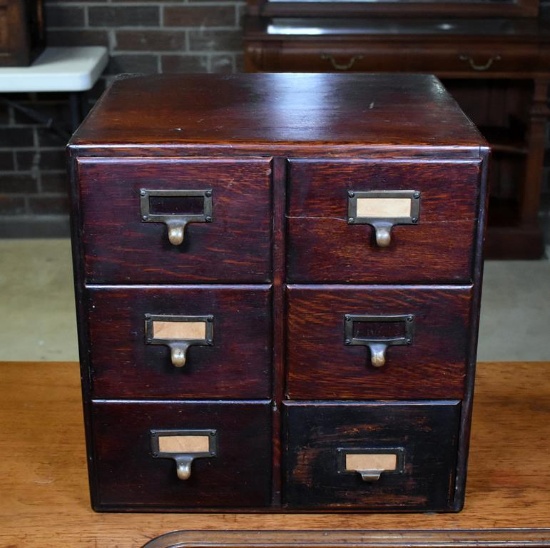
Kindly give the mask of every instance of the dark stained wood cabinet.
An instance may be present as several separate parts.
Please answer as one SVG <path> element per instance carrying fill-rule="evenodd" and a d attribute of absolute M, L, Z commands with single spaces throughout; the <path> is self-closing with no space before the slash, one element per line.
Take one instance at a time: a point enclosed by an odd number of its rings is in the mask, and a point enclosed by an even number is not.
<path fill-rule="evenodd" d="M 289 509 L 312 509 L 325 511 L 345 508 L 375 511 L 404 510 L 425 512 L 456 509 L 455 478 L 449 471 L 457 467 L 459 425 L 461 410 L 459 401 L 421 403 L 319 404 L 285 403 L 284 410 L 287 427 L 284 440 L 284 499 Z M 355 470 L 346 470 L 346 459 L 354 456 L 361 457 L 365 452 L 365 440 L 369 440 L 369 456 L 396 455 L 395 469 L 384 473 L 379 477 L 361 479 Z"/>
<path fill-rule="evenodd" d="M 100 511 L 459 511 L 463 505 L 477 339 L 486 201 L 488 146 L 435 77 L 423 75 L 243 74 L 239 75 L 155 75 L 118 79 L 101 99 L 69 143 L 72 189 L 73 236 L 83 392 L 92 505 Z"/>
<path fill-rule="evenodd" d="M 477 0 L 461 2 L 438 0 L 411 2 L 377 0 L 366 2 L 280 0 L 249 0 L 244 39 L 245 67 L 248 72 L 369 72 L 428 73 L 437 75 L 492 145 L 489 217 L 485 257 L 507 259 L 537 259 L 544 254 L 544 242 L 538 219 L 548 116 L 548 87 L 550 80 L 550 13 L 537 1 Z M 404 120 L 415 113 L 403 113 Z"/>
<path fill-rule="evenodd" d="M 0 0 L 0 66 L 28 66 L 42 52 L 45 46 L 45 32 L 43 0 Z"/>

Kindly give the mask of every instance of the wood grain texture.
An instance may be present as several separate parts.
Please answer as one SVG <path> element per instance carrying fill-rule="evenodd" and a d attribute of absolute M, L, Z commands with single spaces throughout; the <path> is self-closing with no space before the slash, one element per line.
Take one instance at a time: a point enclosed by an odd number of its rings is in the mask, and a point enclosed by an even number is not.
<path fill-rule="evenodd" d="M 288 282 L 323 283 L 331 282 L 376 283 L 467 282 L 471 280 L 477 217 L 479 208 L 480 162 L 397 161 L 365 160 L 350 159 L 349 161 L 309 160 L 294 160 L 290 161 L 288 224 Z M 392 229 L 392 241 L 386 249 L 376 246 L 373 227 L 367 224 L 349 225 L 348 220 L 348 191 L 376 191 L 408 190 L 421 192 L 419 222 L 415 224 L 397 225 Z"/>
<path fill-rule="evenodd" d="M 144 511 L 181 511 L 186 508 L 227 508 L 268 507 L 271 502 L 271 451 L 270 402 L 248 402 L 111 402 L 99 401 L 92 404 L 93 428 L 96 444 L 91 454 L 92 503 L 97 510 Z M 191 477 L 183 482 L 176 476 L 176 463 L 170 458 L 154 458 L 151 449 L 151 430 L 192 430 L 211 429 L 216 430 L 217 449 L 216 456 L 196 459 L 193 463 Z"/>
<path fill-rule="evenodd" d="M 233 531 L 246 530 L 241 536 L 247 543 L 259 538 L 259 546 L 275 541 L 278 531 L 298 531 L 289 535 L 300 546 L 308 546 L 307 539 L 329 538 L 337 547 L 340 534 L 344 538 L 349 530 L 362 531 L 356 545 L 371 545 L 382 542 L 389 546 L 407 546 L 409 541 L 425 546 L 456 546 L 457 538 L 467 546 L 490 539 L 499 547 L 510 541 L 516 546 L 548 546 L 550 542 L 549 516 L 550 512 L 550 470 L 545 463 L 550 449 L 550 363 L 482 363 L 478 367 L 466 508 L 458 514 L 281 514 L 97 514 L 90 509 L 88 492 L 78 363 L 0 363 L 0 470 L 3 480 L 0 501 L 1 545 L 22 548 L 57 548 L 61 545 L 88 548 L 136 548 L 157 536 L 174 530 L 201 531 L 188 537 L 189 546 L 197 546 L 197 542 L 229 543 Z"/>
<path fill-rule="evenodd" d="M 143 548 L 203 548 L 206 537 L 209 546 L 215 548 L 219 547 L 290 548 L 398 548 L 423 547 L 455 548 L 459 546 L 466 548 L 507 548 L 511 546 L 530 546 L 541 548 L 550 545 L 547 537 L 549 530 L 539 532 L 525 531 L 493 531 L 463 531 L 447 530 L 425 531 L 418 533 L 406 530 L 392 531 L 371 530 L 325 531 L 305 531 L 301 530 L 285 531 L 211 531 L 206 535 L 201 531 L 178 531 L 165 534 L 146 544 Z"/>
<path fill-rule="evenodd" d="M 155 147 L 159 155 L 158 145 L 180 148 L 182 153 L 193 154 L 204 148 L 218 150 L 229 146 L 232 153 L 248 146 L 269 146 L 270 155 L 281 147 L 293 154 L 303 144 L 326 150 L 330 155 L 337 153 L 338 147 L 406 147 L 412 150 L 427 147 L 453 148 L 459 152 L 471 147 L 477 156 L 484 143 L 478 132 L 436 80 L 427 75 L 402 75 L 398 80 L 391 75 L 323 74 L 244 74 L 226 75 L 196 74 L 191 78 L 187 75 L 165 74 L 129 77 L 115 82 L 71 140 L 70 149 L 85 154 L 102 147 L 109 150 L 116 146 L 117 154 L 126 154 L 125 149 Z M 408 113 L 407 124 L 387 124 L 388 117 L 400 121 L 404 112 Z"/>
<path fill-rule="evenodd" d="M 309 286 L 293 285 L 288 288 L 287 375 L 286 396 L 291 399 L 333 399 L 337 400 L 394 399 L 460 399 L 464 397 L 466 372 L 475 358 L 469 354 L 470 322 L 472 291 L 469 287 L 353 286 Z M 391 346 L 386 350 L 386 364 L 378 368 L 371 366 L 368 347 L 344 345 L 344 314 L 364 314 L 381 315 L 414 314 L 414 335 L 411 345 Z"/>
<path fill-rule="evenodd" d="M 454 488 L 460 407 L 459 402 L 431 403 L 419 404 L 317 404 L 285 404 L 285 456 L 284 465 L 285 477 L 283 502 L 287 508 L 324 509 L 372 509 L 397 512 L 405 510 L 448 511 L 454 508 Z M 404 463 L 402 473 L 383 473 L 378 480 L 365 483 L 357 473 L 342 473 L 339 469 L 338 457 L 340 450 L 388 450 L 392 448 L 402 450 Z"/>
<path fill-rule="evenodd" d="M 86 291 L 87 326 L 90 343 L 87 353 L 92 398 L 133 399 L 185 398 L 196 399 L 218 398 L 233 399 L 269 399 L 271 395 L 271 355 L 272 341 L 271 292 L 269 286 L 153 286 L 117 288 L 95 287 Z M 185 367 L 173 367 L 170 358 L 170 350 L 166 345 L 147 344 L 145 334 L 145 314 L 164 315 L 213 316 L 213 344 L 209 346 L 189 346 Z"/>
<path fill-rule="evenodd" d="M 286 202 L 286 184 L 273 184 L 273 244 L 272 248 L 274 269 L 273 282 L 273 338 L 272 397 L 273 401 L 272 416 L 272 427 L 273 437 L 272 441 L 273 461 L 273 505 L 279 507 L 281 503 L 282 480 L 281 473 L 281 455 L 282 449 L 281 430 L 282 426 L 281 407 L 280 403 L 283 398 L 285 383 L 285 366 L 286 362 L 285 349 L 285 336 L 287 323 L 285 299 L 284 299 L 286 271 L 286 225 L 285 220 Z M 287 181 L 287 161 L 283 158 L 275 158 L 273 164 L 274 170 L 273 175 L 274 181 Z"/>
<path fill-rule="evenodd" d="M 219 161 L 204 160 L 198 161 L 176 159 L 164 160 L 149 158 L 116 160 L 103 158 L 91 160 L 82 159 L 78 160 L 79 194 L 82 202 L 80 222 L 85 258 L 86 282 L 91 283 L 160 283 L 201 281 L 264 282 L 271 278 L 270 226 L 271 208 L 271 168 L 269 159 L 238 159 Z M 184 242 L 176 247 L 168 241 L 166 224 L 162 223 L 141 222 L 140 193 L 141 188 L 149 190 L 212 190 L 212 223 L 191 223 L 187 226 Z"/>

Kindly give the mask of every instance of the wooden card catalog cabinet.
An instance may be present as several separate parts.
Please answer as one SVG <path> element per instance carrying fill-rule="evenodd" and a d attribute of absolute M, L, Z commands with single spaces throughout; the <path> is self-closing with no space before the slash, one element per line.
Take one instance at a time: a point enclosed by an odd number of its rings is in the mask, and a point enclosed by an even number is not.
<path fill-rule="evenodd" d="M 126 78 L 115 82 L 73 137 L 70 146 L 74 252 L 84 401 L 93 507 L 103 511 L 459 511 L 463 505 L 479 309 L 488 147 L 435 77 L 423 75 L 241 74 L 237 75 L 158 75 Z M 170 227 L 184 226 L 184 238 L 175 237 Z"/>
<path fill-rule="evenodd" d="M 45 46 L 45 32 L 42 0 L 0 0 L 0 66 L 27 66 L 42 52 Z"/>

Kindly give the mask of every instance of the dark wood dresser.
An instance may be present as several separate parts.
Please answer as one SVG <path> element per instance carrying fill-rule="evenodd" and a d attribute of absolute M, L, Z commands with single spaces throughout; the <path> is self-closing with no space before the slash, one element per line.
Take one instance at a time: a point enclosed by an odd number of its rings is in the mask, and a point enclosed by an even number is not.
<path fill-rule="evenodd" d="M 458 511 L 463 505 L 476 351 L 485 213 L 488 146 L 435 77 L 421 75 L 247 74 L 241 75 L 165 75 L 130 77 L 115 82 L 75 134 L 69 146 L 72 187 L 73 235 L 82 376 L 92 504 L 99 511 Z"/>
<path fill-rule="evenodd" d="M 538 0 L 469 0 L 454 2 L 445 0 L 403 1 L 374 0 L 349 2 L 336 0 L 248 0 L 244 45 L 245 67 L 248 72 L 417 72 L 437 75 L 491 144 L 490 199 L 485 257 L 503 259 L 538 259 L 544 254 L 543 234 L 539 224 L 540 199 L 547 131 L 550 72 L 550 10 L 539 6 Z"/>

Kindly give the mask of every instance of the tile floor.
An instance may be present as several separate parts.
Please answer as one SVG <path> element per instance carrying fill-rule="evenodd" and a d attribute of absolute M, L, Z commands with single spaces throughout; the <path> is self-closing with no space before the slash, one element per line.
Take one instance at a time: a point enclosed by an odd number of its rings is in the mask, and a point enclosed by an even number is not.
<path fill-rule="evenodd" d="M 70 361 L 78 359 L 73 293 L 70 243 L 68 239 L 36 239 L 28 240 L 0 239 L 0 361 Z M 488 261 L 485 266 L 480 337 L 478 357 L 480 361 L 550 360 L 550 260 L 528 262 Z"/>

